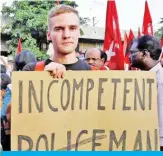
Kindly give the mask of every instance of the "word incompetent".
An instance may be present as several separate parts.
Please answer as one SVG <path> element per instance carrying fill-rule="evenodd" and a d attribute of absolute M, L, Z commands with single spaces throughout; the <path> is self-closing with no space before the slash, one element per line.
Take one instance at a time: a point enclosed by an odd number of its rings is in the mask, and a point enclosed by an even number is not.
<path fill-rule="evenodd" d="M 24 86 L 23 81 L 19 81 L 19 92 L 18 96 L 19 100 L 19 108 L 18 112 L 23 113 L 23 105 L 22 99 L 25 98 L 23 93 L 26 88 L 28 91 L 28 95 L 24 95 L 28 97 L 28 99 L 25 103 L 28 104 L 28 113 L 32 113 L 33 109 L 37 109 L 38 112 L 41 113 L 44 111 L 44 107 L 48 107 L 51 111 L 55 112 L 71 110 L 77 109 L 81 110 L 88 110 L 90 105 L 89 101 L 90 93 L 96 90 L 95 94 L 93 95 L 96 99 L 95 105 L 97 110 L 106 111 L 106 105 L 110 105 L 112 110 L 116 109 L 117 105 L 119 105 L 123 111 L 135 110 L 135 111 L 139 109 L 144 110 L 151 110 L 152 105 L 151 104 L 152 92 L 152 88 L 154 84 L 154 79 L 150 79 L 150 78 L 138 80 L 137 79 L 127 78 L 122 79 L 118 78 L 111 78 L 113 79 L 105 78 L 100 78 L 96 81 L 90 78 L 86 79 L 82 78 L 78 80 L 74 78 L 73 80 L 64 79 L 61 83 L 59 80 L 53 80 L 48 82 L 41 80 L 39 82 L 39 90 L 35 85 L 35 81 L 29 80 Z M 104 93 L 110 89 L 108 88 L 113 88 L 112 93 L 112 99 L 111 103 L 107 101 L 103 103 L 102 100 Z M 56 101 L 51 99 L 50 95 L 53 91 L 53 96 L 55 96 L 54 87 L 58 85 L 59 91 L 59 105 L 58 107 L 55 105 Z M 120 102 L 117 100 L 119 95 L 118 95 L 117 91 L 120 87 L 124 89 L 122 93 L 123 97 Z M 129 106 L 126 102 L 130 95 L 130 92 L 133 92 L 132 96 L 134 100 Z M 81 94 L 78 105 L 75 100 L 76 98 L 76 94 Z M 132 90 L 127 88 L 131 85 L 133 86 Z M 32 104 L 32 98 L 35 101 Z M 98 87 L 95 87 L 95 83 L 96 85 Z M 45 90 L 45 85 L 47 86 Z M 63 92 L 66 90 L 66 93 Z M 105 85 L 105 90 L 104 88 Z"/>

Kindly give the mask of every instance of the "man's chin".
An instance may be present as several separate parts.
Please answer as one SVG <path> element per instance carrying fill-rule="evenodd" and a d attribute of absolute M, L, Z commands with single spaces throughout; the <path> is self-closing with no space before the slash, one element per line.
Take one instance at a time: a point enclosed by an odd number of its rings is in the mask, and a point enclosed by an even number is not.
<path fill-rule="evenodd" d="M 69 54 L 73 52 L 73 50 L 63 50 L 61 51 L 59 52 L 66 55 Z"/>

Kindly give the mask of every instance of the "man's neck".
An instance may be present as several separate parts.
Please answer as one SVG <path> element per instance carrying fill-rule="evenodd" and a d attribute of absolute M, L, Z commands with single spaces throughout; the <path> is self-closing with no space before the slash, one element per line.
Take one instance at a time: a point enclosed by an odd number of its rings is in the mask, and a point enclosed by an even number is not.
<path fill-rule="evenodd" d="M 53 61 L 61 64 L 72 64 L 77 62 L 78 60 L 75 55 L 75 51 L 74 53 L 70 53 L 66 55 L 64 55 L 60 53 L 54 55 Z"/>
<path fill-rule="evenodd" d="M 152 60 L 151 62 L 147 64 L 144 68 L 144 70 L 148 71 L 153 68 L 153 67 L 159 63 L 159 60 Z"/>

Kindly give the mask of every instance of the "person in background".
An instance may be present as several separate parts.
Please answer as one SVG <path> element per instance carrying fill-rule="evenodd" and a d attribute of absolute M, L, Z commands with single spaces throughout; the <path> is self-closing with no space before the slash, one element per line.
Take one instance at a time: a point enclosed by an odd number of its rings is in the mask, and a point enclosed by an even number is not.
<path fill-rule="evenodd" d="M 163 68 L 163 57 L 160 61 L 160 62 Z"/>
<path fill-rule="evenodd" d="M 85 56 L 85 61 L 91 66 L 93 66 L 97 68 L 97 69 L 104 70 L 108 70 L 110 69 L 106 66 L 105 65 L 105 64 L 107 60 L 107 54 L 103 51 L 97 48 L 91 48 L 87 50 L 86 49 Z"/>
<path fill-rule="evenodd" d="M 162 50 L 161 47 L 160 43 L 157 39 L 152 36 L 146 35 L 144 35 L 144 36 L 135 40 L 132 45 L 131 48 L 130 53 L 131 51 L 130 58 L 131 66 L 134 67 L 138 68 L 145 71 L 152 71 L 156 73 L 157 85 L 157 98 L 158 116 L 159 121 L 160 137 L 160 146 L 161 144 L 160 150 L 163 151 L 163 68 L 161 65 L 159 58 Z"/>
<path fill-rule="evenodd" d="M 1 77 L 1 98 L 2 102 L 1 117 L 1 141 L 2 147 L 4 151 L 9 151 L 10 149 L 10 125 L 7 119 L 7 113 L 6 115 L 7 108 L 11 101 L 11 80 L 9 76 L 5 73 L 3 73 L 0 75 Z"/>
<path fill-rule="evenodd" d="M 12 88 L 11 84 L 11 80 L 9 76 L 6 75 L 8 74 L 1 74 L 1 93 L 3 101 L 2 102 L 1 119 L 1 130 L 2 138 L 1 142 L 3 150 L 6 151 L 10 151 L 11 147 L 10 146 L 10 131 L 11 113 L 11 97 L 12 91 L 11 93 Z M 24 66 L 29 63 L 34 62 L 36 63 L 36 59 L 35 55 L 31 52 L 27 50 L 24 50 L 17 54 L 15 59 L 14 70 L 17 71 L 22 71 Z"/>
<path fill-rule="evenodd" d="M 2 64 L 0 64 L 0 70 L 1 72 L 0 73 L 6 73 L 6 67 Z"/>
<path fill-rule="evenodd" d="M 31 51 L 27 50 L 23 50 L 18 54 L 17 54 L 15 58 L 14 71 L 22 71 L 25 65 L 29 64 L 30 63 L 36 63 L 37 61 L 36 57 Z"/>
<path fill-rule="evenodd" d="M 79 52 L 76 52 L 76 57 L 81 60 L 84 60 L 84 53 L 81 52 L 81 51 L 77 51 Z"/>
<path fill-rule="evenodd" d="M 2 108 L 1 115 L 2 117 L 5 113 L 5 111 L 3 111 L 4 106 L 4 102 L 6 105 L 9 101 L 10 103 L 11 97 L 10 91 L 11 93 L 11 91 L 9 87 L 10 85 L 8 84 L 11 84 L 11 79 L 6 73 L 2 73 L 0 74 L 1 78 L 1 83 L 0 81 L 1 85 L 1 96 Z"/>
<path fill-rule="evenodd" d="M 11 104 L 8 104 L 6 111 L 6 114 L 7 120 L 9 123 L 10 125 L 11 123 Z"/>
<path fill-rule="evenodd" d="M 11 68 L 8 63 L 8 61 L 4 56 L 0 56 L 1 64 L 2 62 L 1 67 L 2 68 L 1 71 L 4 72 L 4 70 L 6 74 L 10 76 L 11 76 L 12 69 Z"/>

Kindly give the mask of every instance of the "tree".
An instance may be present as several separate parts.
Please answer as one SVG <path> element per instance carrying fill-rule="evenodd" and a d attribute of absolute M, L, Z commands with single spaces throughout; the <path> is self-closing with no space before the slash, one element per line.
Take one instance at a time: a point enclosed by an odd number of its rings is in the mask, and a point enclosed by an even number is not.
<path fill-rule="evenodd" d="M 163 19 L 162 17 L 160 23 L 163 24 Z"/>
<path fill-rule="evenodd" d="M 16 47 L 17 47 L 18 40 L 20 37 L 22 41 L 22 45 L 23 49 L 27 49 L 35 53 L 39 61 L 40 60 L 45 59 L 47 56 L 45 50 L 41 50 L 43 49 L 41 47 L 42 43 L 47 43 L 46 39 L 47 23 L 47 15 L 50 9 L 56 5 L 56 1 L 49 1 L 46 0 L 42 1 L 14 1 L 11 6 L 6 6 L 6 4 L 4 4 L 2 10 L 2 14 L 5 18 L 9 18 L 11 20 L 10 21 L 6 26 L 2 28 L 2 34 L 6 29 L 10 30 L 8 34 L 12 38 L 6 42 L 9 46 L 9 53 L 15 54 Z M 60 4 L 66 4 L 76 8 L 78 6 L 75 2 L 69 1 L 60 1 Z M 80 20 L 82 24 L 87 24 L 88 18 L 85 18 Z"/>
<path fill-rule="evenodd" d="M 155 35 L 158 39 L 162 39 L 161 38 L 163 35 L 163 18 L 161 18 L 160 22 L 159 22 L 161 26 L 155 33 Z"/>

